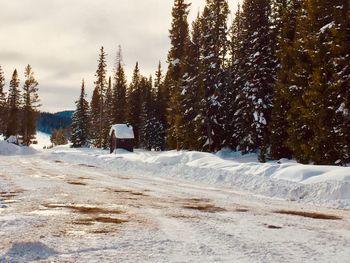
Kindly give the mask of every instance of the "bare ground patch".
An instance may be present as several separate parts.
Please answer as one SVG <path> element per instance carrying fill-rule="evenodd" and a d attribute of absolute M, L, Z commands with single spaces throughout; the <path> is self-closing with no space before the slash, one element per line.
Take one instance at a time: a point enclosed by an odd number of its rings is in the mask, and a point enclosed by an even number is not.
<path fill-rule="evenodd" d="M 87 184 L 87 183 L 79 181 L 78 181 L 69 180 L 65 182 L 72 185 L 77 185 L 86 186 Z"/>
<path fill-rule="evenodd" d="M 91 218 L 84 218 L 73 221 L 73 224 L 84 225 L 92 225 L 96 223 L 101 223 L 116 224 L 120 224 L 128 222 L 128 220 L 127 219 L 123 219 L 110 217 L 93 217 Z"/>
<path fill-rule="evenodd" d="M 237 212 L 244 213 L 246 212 L 249 212 L 249 209 L 243 208 L 238 208 L 234 210 Z"/>
<path fill-rule="evenodd" d="M 315 212 L 296 211 L 288 210 L 276 210 L 278 211 L 274 211 L 274 213 L 281 214 L 297 216 L 305 217 L 310 218 L 316 219 L 331 220 L 341 220 L 342 218 L 338 216 L 334 215 L 327 214 Z"/>
<path fill-rule="evenodd" d="M 14 198 L 18 196 L 17 195 L 24 192 L 24 190 L 14 190 L 16 191 L 11 191 L 5 192 L 7 191 L 2 191 L 0 192 L 0 196 L 6 204 L 7 203 L 11 203 L 15 202 Z"/>
<path fill-rule="evenodd" d="M 221 212 L 228 211 L 224 208 L 218 207 L 212 204 L 205 204 L 195 203 L 193 204 L 187 204 L 183 206 L 182 207 L 186 209 L 197 210 L 203 212 L 211 212 L 209 213 Z"/>
<path fill-rule="evenodd" d="M 121 214 L 125 213 L 124 211 L 117 209 L 113 209 L 96 207 L 79 205 L 75 205 L 57 204 L 45 204 L 44 206 L 48 208 L 64 208 L 69 209 L 75 212 L 83 214 Z"/>

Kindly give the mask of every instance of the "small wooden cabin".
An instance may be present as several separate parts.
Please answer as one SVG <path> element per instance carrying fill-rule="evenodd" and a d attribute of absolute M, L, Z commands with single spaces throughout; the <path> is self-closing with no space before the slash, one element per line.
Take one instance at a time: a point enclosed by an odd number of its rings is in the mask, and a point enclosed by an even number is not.
<path fill-rule="evenodd" d="M 134 138 L 135 140 L 133 128 L 131 125 L 127 124 L 115 124 L 117 125 L 112 125 L 110 132 L 110 153 L 112 153 L 117 149 L 124 149 L 128 151 L 133 152 L 134 148 Z"/>

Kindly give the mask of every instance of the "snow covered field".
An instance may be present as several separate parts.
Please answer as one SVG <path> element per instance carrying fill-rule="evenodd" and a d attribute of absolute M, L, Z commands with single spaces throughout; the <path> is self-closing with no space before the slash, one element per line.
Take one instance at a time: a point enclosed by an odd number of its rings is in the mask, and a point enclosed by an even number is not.
<path fill-rule="evenodd" d="M 9 156 L 0 155 L 0 262 L 22 262 L 46 260 L 52 262 L 249 262 L 347 262 L 350 255 L 350 168 L 305 166 L 290 162 L 258 164 L 254 155 L 242 157 L 225 150 L 216 155 L 196 152 L 166 152 L 162 153 L 141 151 L 130 153 L 119 151 L 111 156 L 105 151 L 89 149 L 71 149 L 65 146 L 47 150 L 37 150 L 30 155 L 16 150 Z"/>

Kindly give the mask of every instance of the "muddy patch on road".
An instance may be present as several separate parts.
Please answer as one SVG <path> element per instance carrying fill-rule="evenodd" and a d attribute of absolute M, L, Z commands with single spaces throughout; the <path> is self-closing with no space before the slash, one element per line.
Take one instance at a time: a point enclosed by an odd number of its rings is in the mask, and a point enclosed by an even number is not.
<path fill-rule="evenodd" d="M 88 184 L 86 183 L 81 181 L 75 180 L 68 180 L 65 182 L 72 185 L 76 185 L 85 186 Z"/>
<path fill-rule="evenodd" d="M 274 211 L 274 213 L 279 214 L 289 215 L 298 216 L 316 219 L 329 220 L 341 220 L 342 218 L 338 216 L 334 215 L 327 214 L 315 212 L 298 211 L 284 210 L 276 210 L 278 211 Z"/>
<path fill-rule="evenodd" d="M 91 218 L 83 218 L 73 221 L 73 224 L 82 225 L 93 225 L 96 223 L 101 223 L 116 224 L 120 224 L 128 222 L 130 222 L 126 219 L 117 218 L 111 217 L 93 217 Z"/>
<path fill-rule="evenodd" d="M 74 212 L 84 214 L 122 214 L 126 212 L 119 209 L 104 208 L 93 206 L 78 205 L 62 204 L 44 204 L 43 206 L 47 208 L 51 208 L 55 209 L 59 208 L 64 209 L 68 209 L 73 211 Z"/>
<path fill-rule="evenodd" d="M 18 201 L 16 198 L 18 195 L 25 192 L 24 190 L 16 190 L 14 191 L 1 191 L 0 193 L 0 197 L 4 203 L 14 203 Z"/>

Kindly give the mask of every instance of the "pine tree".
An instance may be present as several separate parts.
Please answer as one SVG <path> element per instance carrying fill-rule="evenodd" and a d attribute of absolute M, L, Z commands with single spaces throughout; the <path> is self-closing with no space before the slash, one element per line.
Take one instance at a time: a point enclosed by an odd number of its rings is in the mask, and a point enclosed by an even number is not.
<path fill-rule="evenodd" d="M 103 130 L 103 138 L 102 143 L 103 141 L 102 148 L 106 150 L 109 146 L 109 133 L 114 121 L 113 110 L 114 103 L 113 99 L 112 86 L 111 76 L 110 78 L 109 76 L 108 87 L 106 90 L 105 97 L 105 101 L 103 110 L 104 112 L 103 117 L 104 115 Z"/>
<path fill-rule="evenodd" d="M 270 157 L 273 159 L 278 160 L 282 158 L 292 158 L 292 153 L 290 148 L 288 145 L 288 132 L 289 124 L 287 118 L 290 107 L 290 99 L 289 88 L 291 84 L 290 81 L 290 76 L 292 73 L 295 66 L 295 60 L 293 54 L 293 45 L 295 37 L 296 26 L 296 22 L 300 9 L 300 0 L 291 0 L 286 3 L 283 1 L 279 3 L 277 13 L 276 24 L 275 28 L 280 28 L 281 32 L 277 32 L 278 36 L 278 44 L 277 57 L 279 61 L 279 65 L 276 84 L 274 89 L 274 93 L 272 115 L 272 119 L 270 125 L 270 131 L 271 135 L 270 140 Z"/>
<path fill-rule="evenodd" d="M 175 149 L 179 150 L 182 148 L 183 140 L 183 136 L 182 125 L 183 123 L 181 109 L 181 79 L 183 75 L 183 67 L 189 43 L 189 26 L 187 20 L 190 4 L 187 4 L 185 0 L 175 0 L 172 12 L 172 26 L 170 32 L 171 48 L 168 55 L 168 61 L 169 65 L 165 84 L 169 86 L 170 94 L 170 98 L 168 106 L 168 123 L 167 142 L 169 147 Z"/>
<path fill-rule="evenodd" d="M 24 145 L 29 146 L 35 137 L 36 133 L 36 125 L 38 113 L 38 107 L 40 106 L 39 102 L 40 102 L 38 94 L 38 83 L 35 78 L 31 66 L 27 65 L 25 69 L 25 81 L 23 89 L 23 104 L 21 125 L 20 132 L 22 139 Z"/>
<path fill-rule="evenodd" d="M 8 120 L 7 124 L 6 137 L 15 136 L 17 136 L 20 130 L 19 121 L 20 102 L 21 96 L 19 88 L 20 80 L 19 82 L 18 75 L 16 68 L 13 73 L 12 78 L 10 82 L 10 85 L 8 99 Z"/>
<path fill-rule="evenodd" d="M 131 84 L 129 86 L 127 93 L 128 102 L 127 115 L 127 121 L 133 126 L 135 138 L 135 147 L 139 147 L 140 145 L 140 129 L 141 125 L 142 103 L 142 93 L 141 80 L 142 78 L 140 74 L 138 63 L 137 62 L 134 70 Z"/>
<path fill-rule="evenodd" d="M 90 110 L 89 114 L 90 118 L 89 125 L 89 144 L 90 144 L 95 147 L 100 147 L 101 145 L 101 141 L 99 140 L 100 136 L 100 129 L 97 127 L 100 127 L 100 115 L 101 117 L 100 110 L 100 94 L 97 88 L 95 86 L 90 104 Z"/>
<path fill-rule="evenodd" d="M 231 84 L 226 87 L 224 94 L 223 104 L 224 112 L 225 133 L 223 138 L 225 138 L 224 145 L 225 146 L 235 150 L 238 148 L 240 138 L 243 136 L 240 133 L 240 125 L 243 118 L 241 118 L 241 114 L 243 114 L 241 110 L 244 106 L 244 102 L 242 92 L 240 85 L 240 80 L 238 72 L 238 67 L 240 66 L 240 62 L 244 54 L 242 54 L 243 32 L 242 25 L 243 23 L 241 7 L 239 3 L 237 9 L 231 28 L 230 33 L 230 61 L 229 59 L 228 82 Z"/>
<path fill-rule="evenodd" d="M 163 80 L 161 62 L 159 62 L 157 72 L 156 70 L 154 86 L 155 98 L 154 104 L 155 106 L 155 121 L 158 128 L 157 132 L 155 136 L 155 145 L 156 145 L 155 149 L 161 150 L 165 150 L 165 141 L 167 125 L 167 119 L 166 115 L 168 96 L 167 90 Z"/>
<path fill-rule="evenodd" d="M 344 159 L 341 143 L 338 143 L 346 133 L 341 132 L 337 129 L 343 122 L 337 112 L 342 101 L 341 97 L 346 97 L 346 86 L 349 87 L 349 81 L 340 84 L 338 75 L 343 73 L 338 70 L 341 68 L 346 70 L 346 66 L 337 68 L 337 59 L 342 57 L 347 54 L 344 52 L 339 58 L 336 50 L 341 46 L 346 46 L 348 42 L 344 38 L 339 45 L 333 43 L 338 40 L 334 34 L 339 30 L 345 33 L 348 29 L 343 17 L 345 13 L 338 10 L 345 7 L 341 5 L 345 2 L 343 1 L 335 1 L 331 2 L 316 0 L 311 0 L 306 3 L 305 8 L 306 20 L 301 27 L 300 32 L 304 32 L 308 35 L 300 35 L 300 41 L 299 52 L 303 54 L 304 51 L 310 62 L 309 67 L 310 71 L 305 71 L 307 74 L 307 82 L 302 94 L 301 99 L 303 103 L 298 107 L 301 114 L 300 119 L 307 125 L 310 135 L 309 140 L 300 146 L 301 151 L 296 151 L 296 158 L 300 154 L 305 158 L 305 162 L 310 161 L 316 164 L 333 164 Z"/>
<path fill-rule="evenodd" d="M 83 79 L 82 83 L 81 92 L 79 99 L 75 102 L 76 106 L 76 109 L 73 115 L 72 120 L 72 132 L 71 137 L 72 147 L 77 148 L 84 147 L 88 146 L 89 142 L 89 105 L 86 99 L 85 87 L 85 83 Z"/>
<path fill-rule="evenodd" d="M 273 31 L 271 29 L 270 19 L 271 9 L 270 0 L 246 0 L 243 4 L 243 10 L 242 14 L 243 24 L 243 36 L 242 49 L 240 53 L 242 57 L 239 62 L 236 79 L 238 86 L 242 90 L 241 94 L 240 103 L 241 108 L 240 117 L 240 149 L 244 152 L 251 152 L 259 149 L 259 161 L 265 162 L 269 140 L 269 134 L 268 125 L 271 119 L 272 97 L 276 71 L 276 62 L 273 45 L 275 44 Z"/>
<path fill-rule="evenodd" d="M 206 142 L 200 140 L 203 133 L 202 128 L 204 120 L 202 113 L 201 104 L 204 99 L 204 92 L 200 67 L 201 37 L 201 21 L 199 15 L 198 15 L 196 20 L 192 24 L 192 28 L 190 45 L 184 61 L 184 73 L 182 77 L 181 90 L 182 88 L 181 99 L 181 108 L 183 116 L 183 128 L 182 126 L 184 136 L 183 147 L 184 149 L 195 150 L 201 150 L 201 146 Z"/>
<path fill-rule="evenodd" d="M 91 114 L 92 114 L 91 118 L 92 122 L 91 127 L 95 127 L 92 129 L 99 130 L 97 131 L 91 132 L 91 138 L 95 147 L 100 148 L 106 145 L 107 143 L 105 140 L 104 132 L 104 128 L 106 125 L 106 119 L 104 115 L 105 111 L 104 109 L 105 105 L 106 93 L 107 86 L 106 75 L 106 54 L 103 47 L 101 47 L 100 52 L 98 63 L 98 68 L 95 75 L 96 79 L 95 84 L 95 88 L 93 96 L 93 100 L 91 108 Z M 99 109 L 96 108 L 98 103 Z"/>
<path fill-rule="evenodd" d="M 113 91 L 113 123 L 116 124 L 122 124 L 126 122 L 127 116 L 127 100 L 126 96 L 127 86 L 127 82 L 124 70 L 122 56 L 122 51 L 120 45 L 119 48 L 117 55 L 116 66 L 114 78 Z"/>
<path fill-rule="evenodd" d="M 7 109 L 6 94 L 4 90 L 5 84 L 5 80 L 4 73 L 0 64 L 0 134 L 4 134 L 6 132 L 7 120 Z"/>
<path fill-rule="evenodd" d="M 201 54 L 202 58 L 202 63 L 201 63 L 203 75 L 205 76 L 203 83 L 205 91 L 205 101 L 202 109 L 204 110 L 203 115 L 205 118 L 205 128 L 206 132 L 204 136 L 206 143 L 202 146 L 207 148 L 210 151 L 221 149 L 224 125 L 222 102 L 223 97 L 225 96 L 224 91 L 228 83 L 226 67 L 227 69 L 227 63 L 228 41 L 227 36 L 228 30 L 227 25 L 227 21 L 229 10 L 228 4 L 226 0 L 207 0 L 202 17 L 202 50 Z"/>

